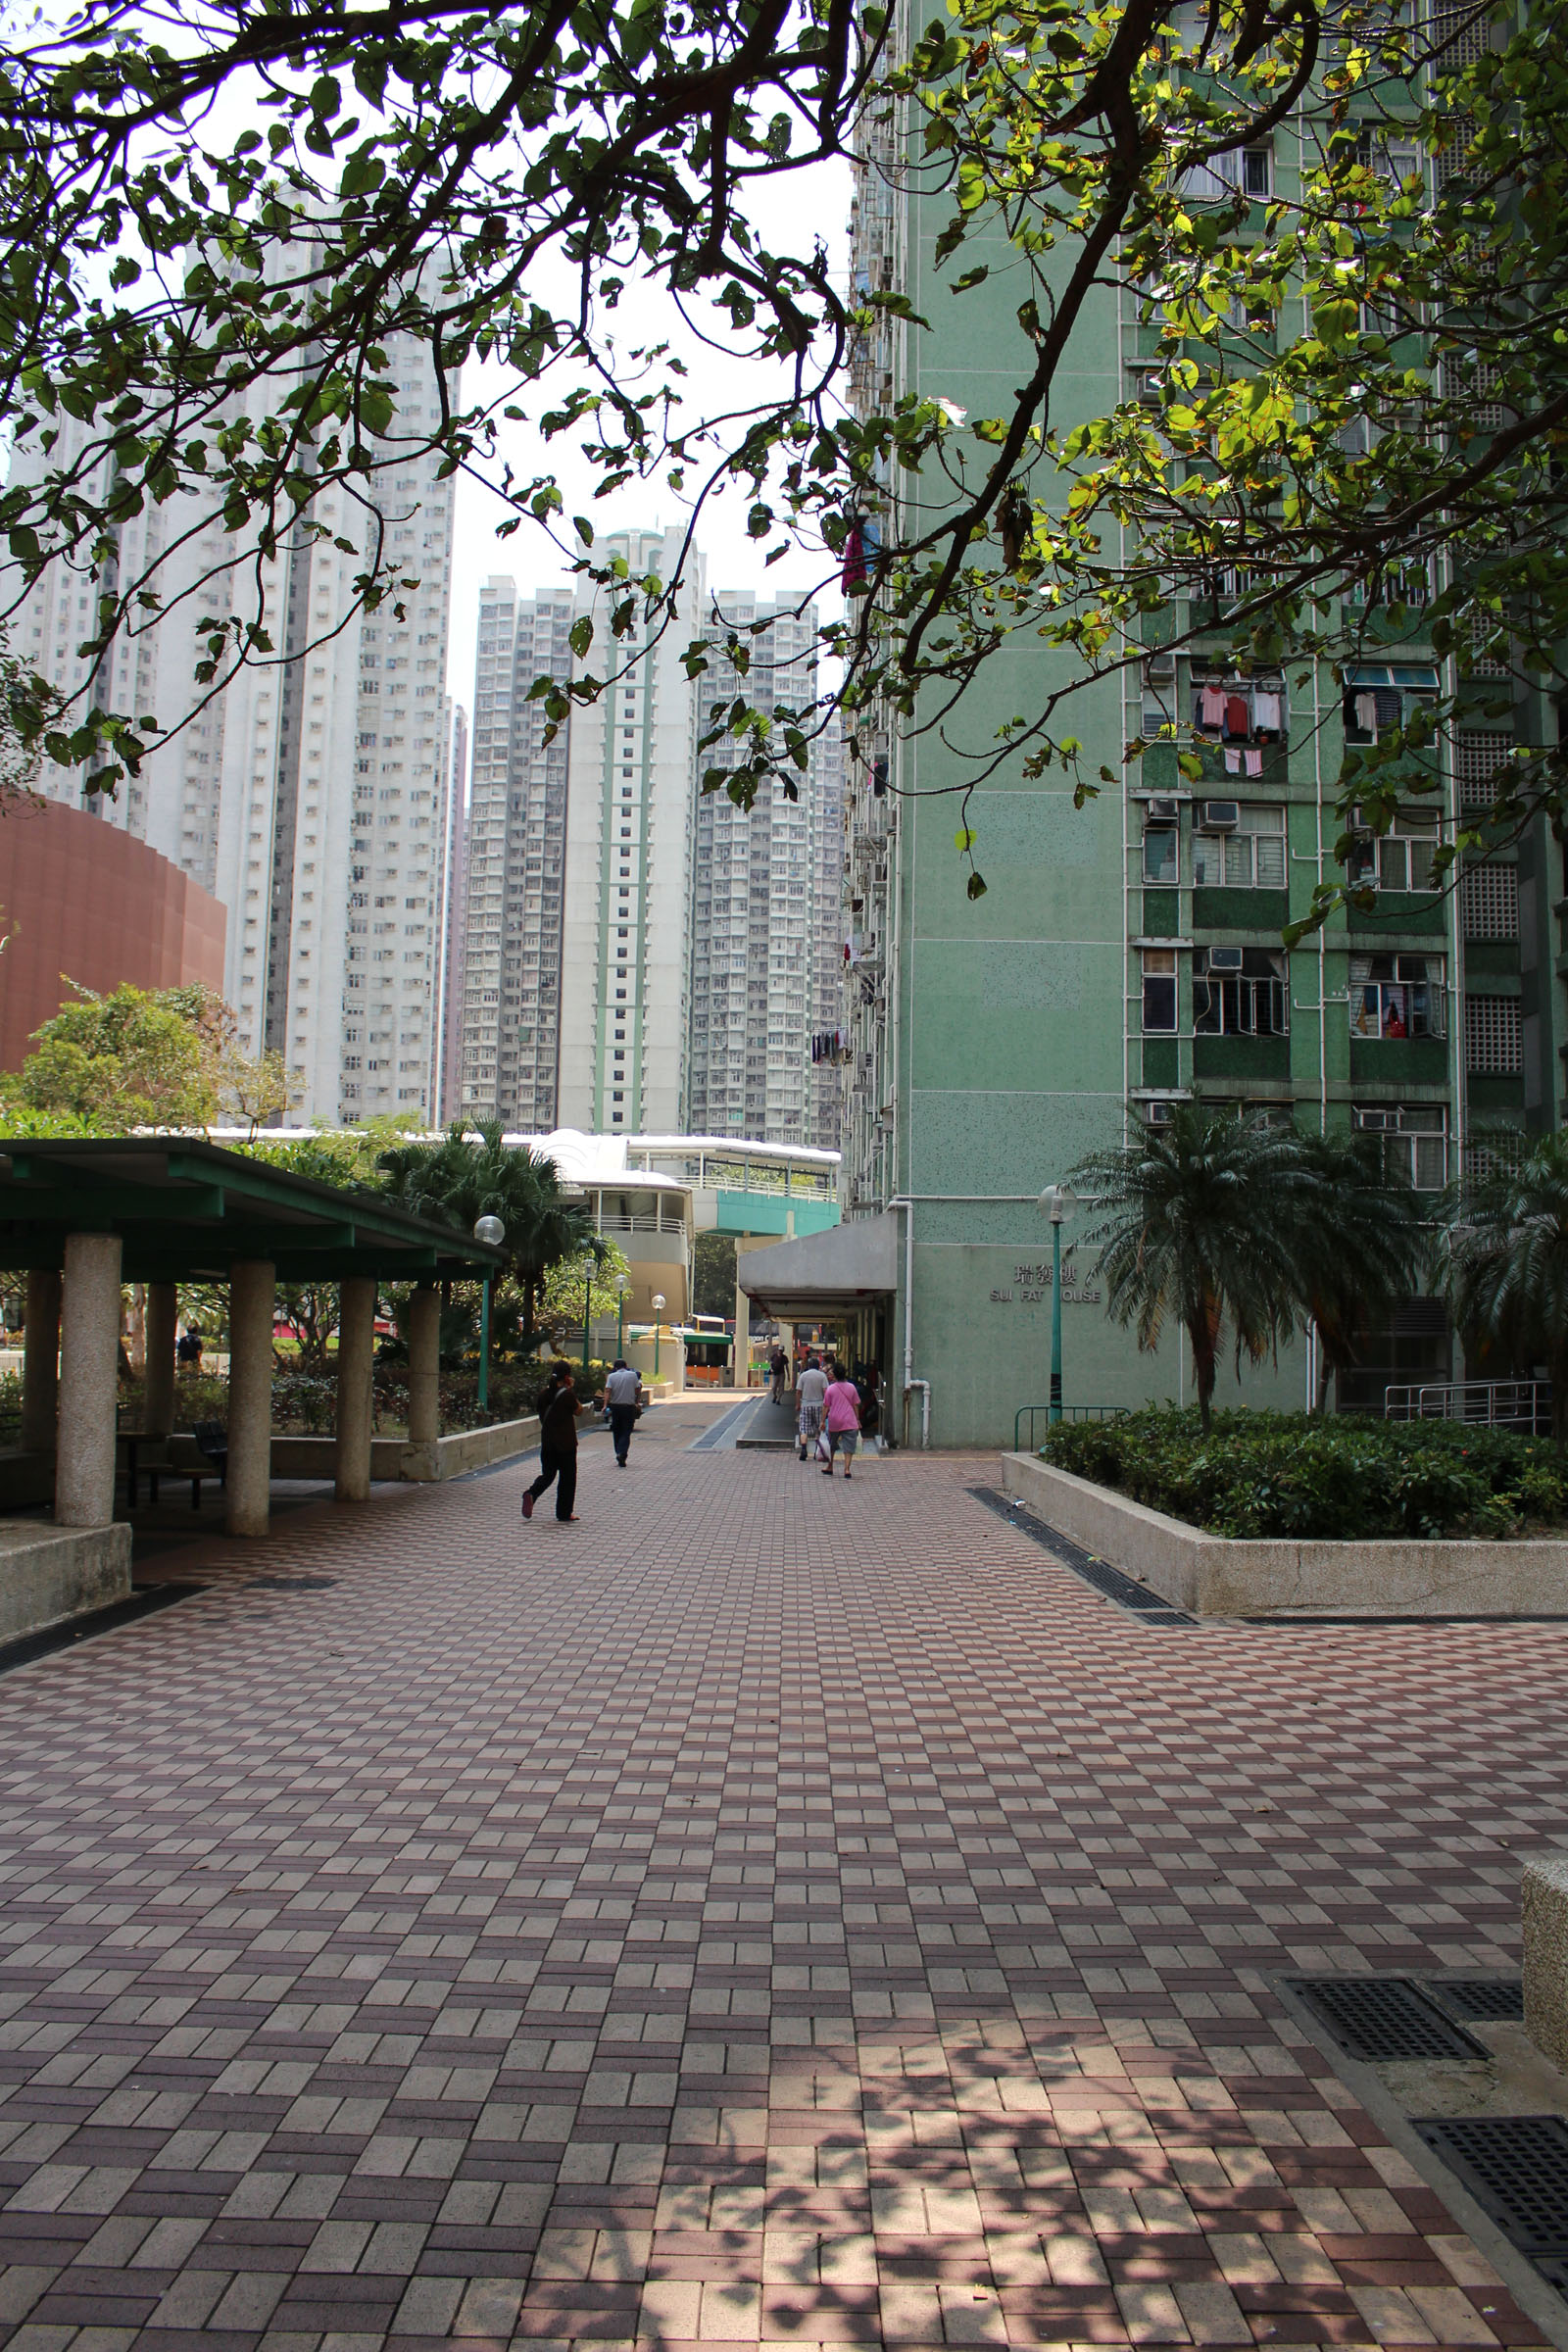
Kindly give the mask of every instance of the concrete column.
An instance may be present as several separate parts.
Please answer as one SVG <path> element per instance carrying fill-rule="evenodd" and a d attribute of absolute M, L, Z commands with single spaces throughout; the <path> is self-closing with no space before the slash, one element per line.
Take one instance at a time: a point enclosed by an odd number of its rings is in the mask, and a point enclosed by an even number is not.
<path fill-rule="evenodd" d="M 145 1348 L 143 1426 L 151 1434 L 168 1435 L 173 1428 L 177 1292 L 174 1284 L 160 1284 L 147 1286 L 144 1313 Z"/>
<path fill-rule="evenodd" d="M 1527 2034 L 1555 2067 L 1568 2070 L 1568 1855 L 1544 1855 L 1524 1866 L 1522 1913 L 1524 2016 Z"/>
<path fill-rule="evenodd" d="M 62 1276 L 57 1270 L 40 1268 L 29 1270 L 26 1282 L 21 1431 L 21 1443 L 29 1450 L 52 1453 L 56 1447 Z"/>
<path fill-rule="evenodd" d="M 265 1537 L 269 1531 L 271 1435 L 272 1333 L 275 1298 L 274 1266 L 267 1260 L 233 1264 L 230 1274 L 229 1336 L 229 1396 L 227 1429 L 226 1528 L 233 1537 Z"/>
<path fill-rule="evenodd" d="M 54 1516 L 58 1526 L 98 1527 L 113 1522 L 116 1467 L 116 1424 L 121 1315 L 122 1241 L 118 1235 L 78 1234 L 66 1240 L 61 1343 L 61 1383 Z"/>
<path fill-rule="evenodd" d="M 737 1237 L 735 1310 L 736 1323 L 732 1380 L 736 1389 L 744 1389 L 747 1384 L 746 1368 L 748 1349 L 749 1319 L 751 1304 L 750 1298 L 740 1287 L 739 1279 L 748 1237 Z"/>
<path fill-rule="evenodd" d="M 439 1438 L 439 1350 L 440 1298 L 437 1290 L 427 1286 L 414 1290 L 410 1302 L 409 1345 L 409 1438 L 411 1445 L 434 1447 Z"/>
<path fill-rule="evenodd" d="M 373 1357 L 376 1282 L 369 1277 L 351 1277 L 341 1281 L 337 1361 L 335 1495 L 340 1501 L 367 1502 L 369 1496 L 373 1404 Z"/>

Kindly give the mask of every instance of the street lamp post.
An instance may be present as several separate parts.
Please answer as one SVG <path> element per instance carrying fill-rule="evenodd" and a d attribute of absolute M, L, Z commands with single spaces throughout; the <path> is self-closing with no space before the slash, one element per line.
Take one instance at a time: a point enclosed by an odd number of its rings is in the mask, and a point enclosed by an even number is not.
<path fill-rule="evenodd" d="M 480 1349 L 477 1394 L 477 1407 L 482 1414 L 488 1410 L 491 1302 L 492 1275 L 488 1267 L 484 1276 L 482 1291 Z M 505 1226 L 500 1218 L 492 1214 L 484 1214 L 476 1220 L 472 1231 L 476 1240 L 490 1247 L 499 1247 L 505 1238 Z"/>
<path fill-rule="evenodd" d="M 664 1295 L 654 1293 L 651 1302 L 655 1317 L 655 1348 L 654 1377 L 657 1382 L 659 1376 L 661 1329 L 661 1320 L 666 1301 Z"/>
<path fill-rule="evenodd" d="M 617 1298 L 617 1330 L 616 1352 L 618 1358 L 624 1355 L 624 1320 L 626 1296 L 631 1286 L 629 1276 L 623 1273 L 616 1276 L 613 1285 Z"/>
<path fill-rule="evenodd" d="M 1051 1224 L 1053 1250 L 1052 1348 L 1049 1422 L 1056 1425 L 1062 1419 L 1061 1235 L 1061 1227 L 1076 1206 L 1076 1198 L 1066 1186 L 1051 1184 L 1039 1196 L 1038 1206 Z"/>

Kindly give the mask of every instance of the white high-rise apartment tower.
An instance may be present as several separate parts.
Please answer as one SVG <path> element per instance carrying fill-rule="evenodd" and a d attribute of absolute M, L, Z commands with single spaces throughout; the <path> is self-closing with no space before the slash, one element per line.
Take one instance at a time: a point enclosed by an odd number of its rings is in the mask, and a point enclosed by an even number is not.
<path fill-rule="evenodd" d="M 514 579 L 495 576 L 484 583 L 479 598 L 465 923 L 460 1108 L 469 1118 L 497 1118 L 510 1128 L 543 1133 L 556 1124 L 568 728 L 544 745 L 547 717 L 542 705 L 527 698 L 541 674 L 569 679 L 572 663 L 569 638 L 575 608 L 570 587 L 519 599 Z"/>
<path fill-rule="evenodd" d="M 197 710 L 198 628 L 232 612 L 251 612 L 259 571 L 277 658 L 244 667 L 181 731 L 154 745 L 138 777 L 98 813 L 151 843 L 221 901 L 228 912 L 225 986 L 247 1051 L 276 1048 L 298 1079 L 291 1119 L 356 1122 L 385 1111 L 422 1122 L 431 1112 L 433 960 L 440 893 L 439 773 L 454 487 L 427 455 L 399 463 L 394 453 L 355 497 L 329 486 L 307 512 L 331 534 L 312 546 L 302 533 L 266 565 L 191 494 L 149 508 L 121 528 L 119 571 L 123 582 L 156 563 L 161 614 L 132 624 L 112 649 L 99 698 L 172 729 Z M 12 621 L 11 648 L 69 693 L 88 682 L 78 653 L 96 590 L 84 575 L 54 564 Z M 385 520 L 385 551 L 419 586 L 404 593 L 402 620 L 388 600 L 373 615 L 354 614 L 354 589 L 375 522 L 367 499 Z M 387 339 L 402 419 L 417 432 L 439 410 L 429 350 L 412 337 Z M 45 766 L 40 787 L 54 798 L 78 800 L 80 773 Z M 83 446 L 84 428 L 67 423 L 63 455 Z"/>
<path fill-rule="evenodd" d="M 616 681 L 595 705 L 571 716 L 557 1123 L 607 1133 L 678 1132 L 685 1126 L 689 960 L 697 693 L 681 659 L 701 624 L 704 608 L 702 559 L 690 554 L 677 612 L 652 639 L 641 619 L 627 638 L 613 639 L 602 595 L 582 600 L 599 624 L 584 665 Z M 678 530 L 610 533 L 595 552 L 625 557 L 632 574 L 671 578 L 683 537 Z"/>
<path fill-rule="evenodd" d="M 691 932 L 689 1127 L 692 1133 L 814 1146 L 819 1124 L 809 1041 L 822 992 L 820 922 L 824 860 L 830 855 L 836 881 L 842 862 L 837 804 L 827 812 L 816 759 L 801 777 L 795 801 L 778 784 L 763 788 L 747 813 L 720 792 L 701 795 L 702 771 L 735 764 L 734 751 L 717 745 L 695 760 L 693 821 L 696 843 Z M 816 609 L 759 599 L 746 590 L 720 590 L 707 630 L 710 666 L 699 680 L 701 728 L 705 732 L 739 693 L 764 709 L 808 707 L 815 697 Z M 721 648 L 731 626 L 750 648 L 750 672 L 740 678 Z"/>
<path fill-rule="evenodd" d="M 846 892 L 844 820 L 845 747 L 840 716 L 834 711 L 812 746 L 812 850 L 815 957 L 812 1030 L 821 1035 L 844 1024 Z M 840 1149 L 842 1075 L 839 1063 L 823 1057 L 809 1068 L 808 1142 L 817 1149 Z"/>

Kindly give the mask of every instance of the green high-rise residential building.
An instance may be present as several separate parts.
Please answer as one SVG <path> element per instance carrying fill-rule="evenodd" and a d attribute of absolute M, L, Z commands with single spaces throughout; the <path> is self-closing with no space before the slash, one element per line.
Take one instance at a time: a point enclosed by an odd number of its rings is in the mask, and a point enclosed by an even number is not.
<path fill-rule="evenodd" d="M 1016 1408 L 1048 1396 L 1051 1236 L 1035 1200 L 1088 1150 L 1120 1140 L 1129 1106 L 1154 1121 L 1185 1096 L 1267 1107 L 1313 1128 L 1375 1128 L 1423 1193 L 1438 1195 L 1494 1121 L 1538 1131 L 1559 1119 L 1568 1018 L 1557 956 L 1566 891 L 1560 850 L 1543 828 L 1470 870 L 1446 897 L 1428 887 L 1439 831 L 1489 800 L 1489 779 L 1516 735 L 1537 741 L 1547 717 L 1529 706 L 1459 728 L 1443 753 L 1444 784 L 1360 854 L 1357 871 L 1379 888 L 1375 912 L 1342 914 L 1289 953 L 1280 934 L 1335 866 L 1336 788 L 1346 742 L 1365 741 L 1448 681 L 1420 636 L 1368 637 L 1369 657 L 1337 683 L 1329 666 L 1245 675 L 1226 665 L 1223 627 L 1173 653 L 1159 646 L 1205 616 L 1180 605 L 1155 624 L 1143 664 L 1085 688 L 1056 725 L 1083 740 L 1085 773 L 1126 777 L 1078 810 L 1067 775 L 1026 781 L 1021 753 L 1004 760 L 975 793 L 966 814 L 987 895 L 967 899 L 956 797 L 926 797 L 967 772 L 950 745 L 985 752 L 1003 719 L 1037 712 L 1074 659 L 1027 639 L 998 656 L 945 730 L 885 736 L 846 774 L 852 1063 L 846 1071 L 845 1182 L 848 1218 L 872 1218 L 853 1345 L 881 1358 L 895 1425 L 938 1445 L 1011 1442 Z M 956 298 L 932 249 L 953 206 L 897 170 L 893 133 L 871 132 L 858 168 L 854 255 L 861 285 L 903 288 L 931 332 L 889 325 L 857 355 L 856 399 L 874 409 L 908 391 L 982 417 L 1006 410 L 1025 356 L 1007 249 L 964 248 L 964 268 L 992 261 L 990 283 Z M 1174 1335 L 1151 1357 L 1105 1319 L 1081 1242 L 1063 1276 L 1065 1396 L 1070 1407 L 1192 1396 L 1190 1369 Z M 1156 346 L 1130 287 L 1094 294 L 1057 379 L 1052 422 L 1061 429 L 1140 394 Z M 1411 1298 L 1333 1401 L 1380 1411 L 1386 1386 L 1464 1376 L 1437 1298 Z M 1222 1379 L 1221 1399 L 1295 1406 L 1306 1401 L 1309 1369 L 1304 1346 L 1265 1370 Z M 1196 716 L 1205 723 L 1200 780 L 1183 777 L 1173 742 L 1123 767 L 1126 742 Z M 1295 134 L 1244 158 L 1256 231 L 1277 172 L 1289 194 Z M 908 528 L 909 511 L 888 510 L 884 529 Z"/>

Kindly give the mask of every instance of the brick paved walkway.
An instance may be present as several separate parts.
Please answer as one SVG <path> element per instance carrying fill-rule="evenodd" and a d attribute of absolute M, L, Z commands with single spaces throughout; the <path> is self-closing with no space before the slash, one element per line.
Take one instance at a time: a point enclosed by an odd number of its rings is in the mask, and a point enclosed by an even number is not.
<path fill-rule="evenodd" d="M 788 1455 L 682 1450 L 700 1421 L 652 1415 L 622 1476 L 598 1443 L 585 1456 L 579 1527 L 517 1520 L 518 1471 L 293 1516 L 265 1546 L 185 1555 L 217 1580 L 207 1594 L 0 1681 L 0 2336 L 17 2352 L 425 2352 L 436 2345 L 770 2343 L 1522 2344 L 1540 2334 L 1268 1991 L 1269 1970 L 1408 1965 L 1495 1969 L 1516 1960 L 1517 1848 L 1568 1831 L 1568 1628 L 1144 1629 L 969 1496 L 993 1461 L 889 1459 L 833 1488 Z"/>

